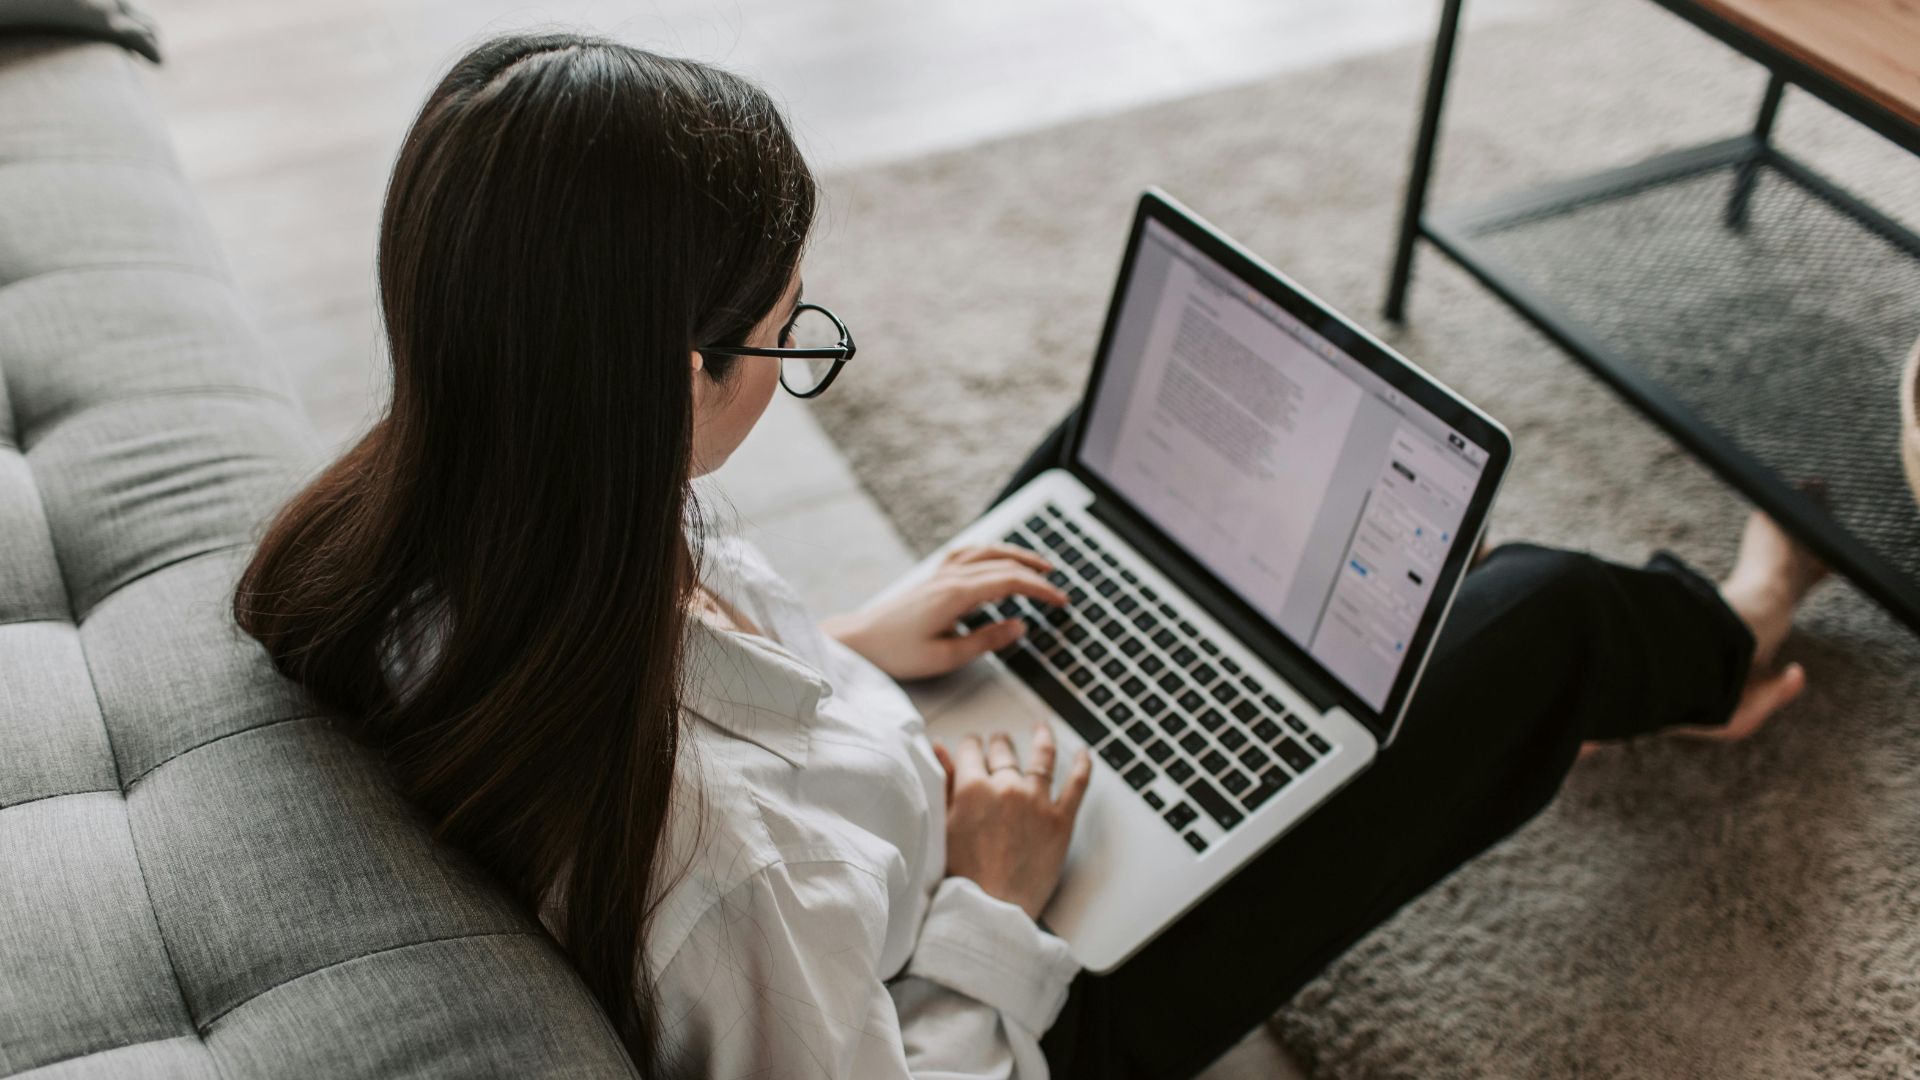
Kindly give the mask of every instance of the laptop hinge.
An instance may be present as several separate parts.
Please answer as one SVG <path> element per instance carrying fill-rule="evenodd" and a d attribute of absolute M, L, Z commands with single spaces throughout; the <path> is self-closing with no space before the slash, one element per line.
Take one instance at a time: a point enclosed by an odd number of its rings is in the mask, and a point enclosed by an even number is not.
<path fill-rule="evenodd" d="M 1096 497 L 1088 507 L 1089 512 L 1132 544 L 1164 574 L 1203 607 L 1219 623 L 1238 638 L 1322 713 L 1336 705 L 1337 697 L 1320 675 L 1286 652 L 1287 645 L 1277 630 L 1249 609 L 1242 600 L 1187 566 L 1189 557 L 1141 529 L 1128 511 L 1115 505 L 1112 500 Z"/>

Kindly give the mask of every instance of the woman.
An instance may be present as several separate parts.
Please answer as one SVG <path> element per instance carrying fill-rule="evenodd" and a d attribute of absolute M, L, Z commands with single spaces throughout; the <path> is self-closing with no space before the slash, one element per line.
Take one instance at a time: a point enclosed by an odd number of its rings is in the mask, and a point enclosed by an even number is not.
<path fill-rule="evenodd" d="M 1719 591 L 1668 558 L 1640 571 L 1541 548 L 1501 548 L 1468 577 L 1400 747 L 1134 960 L 1103 979 L 1078 975 L 1061 942 L 1034 922 L 1055 886 L 1090 762 L 1077 754 L 1053 795 L 1054 746 L 1041 731 L 1025 764 L 1004 740 L 933 748 L 896 680 L 951 670 L 1019 636 L 1017 622 L 956 637 L 959 616 L 1013 593 L 1064 604 L 1037 555 L 1011 548 L 966 549 L 911 595 L 816 624 L 751 547 L 702 537 L 688 482 L 725 462 L 774 394 L 795 312 L 816 187 L 777 110 L 759 90 L 723 72 L 591 38 L 507 36 L 473 50 L 434 89 L 399 153 L 383 214 L 378 273 L 393 369 L 392 405 L 371 431 L 281 512 L 239 586 L 235 614 L 278 663 L 386 755 L 400 784 L 437 826 L 540 913 L 649 1075 L 1188 1075 L 1210 1060 L 1359 935 L 1546 804 L 1584 741 L 1692 724 L 1724 737 L 1746 734 L 1803 685 L 1798 667 L 1771 673 L 1772 655 L 1819 568 L 1761 519 L 1751 525 L 1738 570 Z M 1054 460 L 1058 432 L 1014 482 Z"/>

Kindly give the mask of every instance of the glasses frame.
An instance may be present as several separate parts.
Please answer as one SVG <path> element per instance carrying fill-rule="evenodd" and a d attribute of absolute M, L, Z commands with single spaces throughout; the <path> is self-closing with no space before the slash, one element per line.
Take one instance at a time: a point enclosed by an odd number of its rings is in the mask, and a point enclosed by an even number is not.
<path fill-rule="evenodd" d="M 818 304 L 803 301 L 795 305 L 794 313 L 781 331 L 781 340 L 788 340 L 793 326 L 803 311 L 812 310 L 825 315 L 838 330 L 840 341 L 837 346 L 809 348 L 731 346 L 706 346 L 699 349 L 700 353 L 721 356 L 744 356 L 807 359 L 833 359 L 834 364 L 816 387 L 802 393 L 786 383 L 783 369 L 780 378 L 781 385 L 789 394 L 802 399 L 817 397 L 831 385 L 847 362 L 855 355 L 856 347 L 846 324 L 830 310 Z"/>

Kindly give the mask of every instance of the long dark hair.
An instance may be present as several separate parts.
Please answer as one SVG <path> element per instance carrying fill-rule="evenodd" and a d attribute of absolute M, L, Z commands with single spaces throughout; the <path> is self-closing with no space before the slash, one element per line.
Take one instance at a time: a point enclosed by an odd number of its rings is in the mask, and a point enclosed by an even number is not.
<path fill-rule="evenodd" d="M 387 190 L 379 246 L 379 288 L 393 371 L 391 407 L 370 431 L 277 515 L 239 585 L 234 614 L 282 670 L 339 713 L 354 735 L 382 750 L 405 793 L 429 815 L 438 836 L 470 852 L 530 907 L 560 895 L 555 933 L 643 1069 L 659 1063 L 659 1035 L 641 946 L 655 901 L 678 751 L 682 635 L 694 556 L 688 547 L 693 377 L 688 353 L 698 344 L 743 341 L 777 304 L 798 266 L 815 210 L 816 185 L 775 104 L 754 85 L 718 69 L 572 33 L 497 37 L 462 57 L 431 93 L 402 146 Z M 404 692 L 393 679 L 396 657 L 428 658 Z M 724 381 L 729 361 L 714 356 L 704 370 Z"/>

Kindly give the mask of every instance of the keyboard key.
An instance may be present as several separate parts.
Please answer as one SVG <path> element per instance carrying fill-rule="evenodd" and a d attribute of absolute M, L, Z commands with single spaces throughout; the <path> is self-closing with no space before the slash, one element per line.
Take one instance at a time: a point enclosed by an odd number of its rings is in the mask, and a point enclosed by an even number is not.
<path fill-rule="evenodd" d="M 1195 770 L 1192 765 L 1183 759 L 1177 759 L 1166 767 L 1167 776 L 1176 783 L 1183 783 L 1194 774 Z"/>
<path fill-rule="evenodd" d="M 1181 739 L 1181 745 L 1188 753 L 1196 756 L 1205 751 L 1208 745 L 1204 737 L 1197 732 L 1190 732 Z"/>
<path fill-rule="evenodd" d="M 1142 585 L 1138 591 L 1141 598 L 1151 603 L 1158 600 L 1158 595 L 1152 588 Z"/>
<path fill-rule="evenodd" d="M 1194 831 L 1189 831 L 1184 834 L 1183 838 L 1196 853 L 1201 853 L 1205 851 L 1208 845 L 1206 840 Z"/>
<path fill-rule="evenodd" d="M 1058 639 L 1049 631 L 1042 629 L 1037 629 L 1029 632 L 1025 640 L 1030 647 L 1043 654 L 1049 652 L 1058 645 Z"/>
<path fill-rule="evenodd" d="M 1126 627 L 1117 619 L 1109 619 L 1101 628 L 1102 634 L 1110 641 L 1119 640 L 1126 632 Z"/>
<path fill-rule="evenodd" d="M 1211 640 L 1202 639 L 1200 642 L 1200 648 L 1207 656 L 1218 656 L 1220 650 Z"/>
<path fill-rule="evenodd" d="M 1108 717 L 1116 724 L 1123 724 L 1133 717 L 1133 711 L 1127 703 L 1122 702 L 1112 705 L 1107 711 Z"/>
<path fill-rule="evenodd" d="M 1099 584 L 1096 591 L 1103 597 L 1111 597 L 1119 588 L 1118 584 L 1110 579 L 1104 579 Z"/>
<path fill-rule="evenodd" d="M 1168 758 L 1173 755 L 1173 748 L 1163 741 L 1157 740 L 1145 747 L 1148 757 L 1157 763 L 1164 764 Z"/>
<path fill-rule="evenodd" d="M 1143 763 L 1134 766 L 1122 776 L 1130 786 L 1137 790 L 1143 787 L 1154 779 L 1154 771 Z"/>
<path fill-rule="evenodd" d="M 1138 601 L 1131 596 L 1123 595 L 1114 601 L 1114 606 L 1120 614 L 1125 615 L 1133 613 L 1138 606 Z"/>
<path fill-rule="evenodd" d="M 1241 764 L 1250 771 L 1257 774 L 1269 764 L 1271 760 L 1264 751 L 1257 746 L 1250 746 L 1239 757 Z"/>
<path fill-rule="evenodd" d="M 1061 545 L 1059 549 L 1061 559 L 1070 566 L 1077 566 L 1085 558 L 1077 549 L 1069 546 Z"/>
<path fill-rule="evenodd" d="M 968 633 L 973 633 L 996 621 L 994 613 L 984 608 L 980 608 L 968 613 L 959 620 Z"/>
<path fill-rule="evenodd" d="M 1258 697 L 1263 691 L 1261 684 L 1250 675 L 1244 675 L 1239 680 L 1241 685 L 1248 694 Z"/>
<path fill-rule="evenodd" d="M 1221 667 L 1230 675 L 1238 675 L 1241 671 L 1240 665 L 1230 657 L 1221 657 L 1219 662 Z"/>
<path fill-rule="evenodd" d="M 1176 829 L 1183 829 L 1198 817 L 1198 812 L 1188 803 L 1183 801 L 1178 803 L 1164 815 L 1165 820 Z"/>
<path fill-rule="evenodd" d="M 1143 610 L 1133 617 L 1132 621 L 1135 627 L 1143 632 L 1151 631 L 1158 623 L 1157 619 L 1148 611 Z"/>
<path fill-rule="evenodd" d="M 1121 652 L 1130 657 L 1136 656 L 1144 649 L 1144 645 L 1138 638 L 1128 637 L 1120 643 Z"/>
<path fill-rule="evenodd" d="M 1150 694 L 1138 701 L 1139 708 L 1148 716 L 1156 716 L 1166 708 L 1166 702 L 1156 695 Z"/>
<path fill-rule="evenodd" d="M 1121 692 L 1130 699 L 1138 699 L 1147 689 L 1147 684 L 1137 676 L 1128 676 L 1120 687 Z"/>
<path fill-rule="evenodd" d="M 1080 611 L 1081 616 L 1090 626 L 1098 626 L 1107 616 L 1106 609 L 1097 603 L 1083 607 Z"/>
<path fill-rule="evenodd" d="M 1162 649 L 1167 649 L 1174 645 L 1178 639 L 1169 629 L 1161 628 L 1152 638 L 1154 644 Z"/>
<path fill-rule="evenodd" d="M 1127 569 L 1121 569 L 1121 577 L 1130 585 L 1134 585 L 1138 584 L 1138 580 L 1137 576 Z"/>
<path fill-rule="evenodd" d="M 1285 733 L 1272 719 L 1263 717 L 1253 725 L 1253 734 L 1262 741 L 1269 743 Z"/>
<path fill-rule="evenodd" d="M 1252 700 L 1243 699 L 1232 706 L 1231 712 L 1237 718 L 1245 722 L 1250 722 L 1259 716 L 1259 709 Z"/>
<path fill-rule="evenodd" d="M 1285 723 L 1296 732 L 1304 734 L 1310 732 L 1308 726 L 1297 715 L 1289 713 L 1284 717 Z"/>
<path fill-rule="evenodd" d="M 1161 603 L 1158 608 L 1163 617 L 1170 621 L 1175 621 L 1179 619 L 1179 613 L 1169 604 L 1165 603 Z"/>
<path fill-rule="evenodd" d="M 1318 734 L 1314 733 L 1307 736 L 1306 741 L 1313 749 L 1324 755 L 1331 751 L 1331 745 Z"/>
<path fill-rule="evenodd" d="M 1190 675 L 1200 686 L 1205 686 L 1213 681 L 1217 674 L 1213 667 L 1204 663 L 1191 668 Z"/>
<path fill-rule="evenodd" d="M 1205 699 L 1196 691 L 1189 689 L 1178 698 L 1179 706 L 1191 714 L 1200 710 L 1205 703 Z"/>
<path fill-rule="evenodd" d="M 1075 687 L 1084 688 L 1093 680 L 1093 672 L 1085 667 L 1075 667 L 1067 676 L 1069 680 Z"/>
<path fill-rule="evenodd" d="M 1222 745 L 1229 751 L 1236 751 L 1248 741 L 1248 735 L 1239 728 L 1231 726 L 1220 732 L 1216 736 Z"/>
<path fill-rule="evenodd" d="M 1088 637 L 1088 630 L 1083 624 L 1073 623 L 1065 628 L 1063 635 L 1068 642 L 1077 644 L 1084 640 Z"/>
<path fill-rule="evenodd" d="M 1252 787 L 1240 796 L 1242 804 L 1251 811 L 1266 802 L 1290 780 L 1290 776 L 1282 769 L 1276 767 L 1262 773 Z"/>
<path fill-rule="evenodd" d="M 1157 811 L 1163 808 L 1165 804 L 1163 798 L 1155 792 L 1151 791 L 1147 791 L 1143 793 L 1143 800 L 1153 809 Z"/>
<path fill-rule="evenodd" d="M 1218 750 L 1210 750 L 1200 758 L 1199 764 L 1210 773 L 1217 776 L 1231 768 L 1231 761 Z"/>
<path fill-rule="evenodd" d="M 1164 667 L 1164 663 L 1157 654 L 1149 654 L 1138 662 L 1142 671 L 1149 676 L 1157 674 Z"/>
<path fill-rule="evenodd" d="M 1170 671 L 1158 680 L 1159 687 L 1169 695 L 1177 695 L 1185 684 L 1177 673 Z"/>
<path fill-rule="evenodd" d="M 1090 662 L 1099 661 L 1108 654 L 1108 647 L 1097 639 L 1086 644 L 1081 651 L 1085 659 Z"/>
<path fill-rule="evenodd" d="M 1225 722 L 1225 717 L 1216 710 L 1208 709 L 1195 717 L 1198 723 L 1209 731 L 1217 731 Z"/>
<path fill-rule="evenodd" d="M 1087 695 L 1090 702 L 1097 706 L 1103 706 L 1113 699 L 1113 691 L 1107 685 L 1100 685 L 1093 688 Z"/>
<path fill-rule="evenodd" d="M 1117 568 L 1119 564 L 1118 560 L 1110 553 L 1102 552 L 1100 556 L 1101 560 L 1110 568 Z M 1094 541 L 1089 537 L 1087 542 L 1091 545 Z"/>
<path fill-rule="evenodd" d="M 1067 590 L 1067 594 L 1070 605 L 1078 605 L 1084 602 L 1087 596 L 1085 590 L 1077 586 L 1073 586 Z"/>
<path fill-rule="evenodd" d="M 1116 739 L 1110 741 L 1100 750 L 1100 755 L 1109 765 L 1117 770 L 1122 769 L 1135 758 L 1135 754 L 1132 748 L 1122 741 Z"/>
<path fill-rule="evenodd" d="M 1110 658 L 1102 665 L 1101 670 L 1109 679 L 1120 679 L 1126 672 L 1126 666 L 1118 659 Z"/>
<path fill-rule="evenodd" d="M 1134 743 L 1143 745 L 1153 737 L 1153 729 L 1143 720 L 1137 720 L 1126 729 L 1126 736 Z"/>
<path fill-rule="evenodd" d="M 1227 704 L 1237 698 L 1238 694 L 1237 690 L 1233 684 L 1222 680 L 1211 692 L 1211 696 L 1217 701 L 1223 704 Z"/>
<path fill-rule="evenodd" d="M 1176 666 L 1184 669 L 1190 667 L 1199 657 L 1188 645 L 1182 644 L 1172 652 L 1170 658 Z"/>
<path fill-rule="evenodd" d="M 1059 628 L 1073 623 L 1072 613 L 1065 608 L 1052 608 L 1043 615 L 1043 620 L 1047 625 Z"/>
<path fill-rule="evenodd" d="M 1082 530 L 1078 524 L 1072 520 L 1067 518 L 1062 513 L 1062 521 L 1066 529 L 1077 535 L 1081 534 Z"/>
<path fill-rule="evenodd" d="M 1186 720 L 1178 714 L 1170 712 L 1159 721 L 1159 726 L 1163 732 L 1170 736 L 1176 736 L 1188 726 Z"/>
<path fill-rule="evenodd" d="M 1287 710 L 1283 702 L 1270 694 L 1266 694 L 1261 698 L 1262 704 L 1275 715 L 1279 715 L 1284 714 Z"/>
<path fill-rule="evenodd" d="M 1276 753 L 1296 774 L 1311 767 L 1315 760 L 1311 754 L 1291 738 L 1285 738 L 1275 748 Z"/>
<path fill-rule="evenodd" d="M 1182 633 L 1190 638 L 1197 638 L 1199 635 L 1199 629 L 1192 623 L 1183 619 L 1179 622 L 1179 627 Z"/>
<path fill-rule="evenodd" d="M 1037 532 L 1044 530 L 1047 526 L 1046 520 L 1037 515 L 1028 518 L 1025 523 L 1025 527 L 1030 530 Z"/>
<path fill-rule="evenodd" d="M 1204 779 L 1196 779 L 1187 789 L 1191 797 L 1222 829 L 1229 829 L 1243 821 L 1243 815 L 1216 789 Z"/>
<path fill-rule="evenodd" d="M 1057 588 L 1064 589 L 1068 587 L 1071 579 L 1062 571 L 1058 569 L 1054 569 L 1046 575 L 1046 580 Z"/>
<path fill-rule="evenodd" d="M 1229 794 L 1237 795 L 1248 788 L 1252 783 L 1251 779 L 1243 773 L 1236 770 L 1230 772 L 1221 778 L 1221 786 L 1225 788 Z"/>

